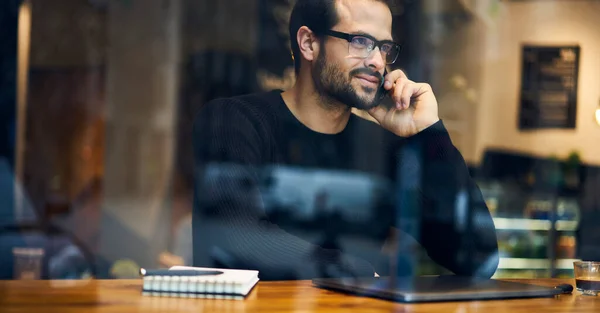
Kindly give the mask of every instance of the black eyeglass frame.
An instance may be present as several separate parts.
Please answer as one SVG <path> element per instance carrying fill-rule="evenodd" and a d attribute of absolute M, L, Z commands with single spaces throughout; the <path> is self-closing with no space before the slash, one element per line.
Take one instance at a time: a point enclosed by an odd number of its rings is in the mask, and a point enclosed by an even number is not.
<path fill-rule="evenodd" d="M 369 54 L 377 47 L 381 50 L 382 45 L 387 44 L 391 44 L 397 48 L 398 52 L 393 61 L 389 62 L 386 61 L 386 64 L 393 64 L 397 61 L 398 57 L 402 51 L 403 45 L 390 40 L 378 40 L 372 36 L 367 34 L 351 34 L 343 32 L 332 30 L 327 30 L 326 35 L 346 40 L 350 44 L 355 37 L 364 37 L 369 39 L 373 41 L 374 45 L 373 50 L 370 51 Z M 368 55 L 365 57 L 363 58 L 368 58 Z"/>

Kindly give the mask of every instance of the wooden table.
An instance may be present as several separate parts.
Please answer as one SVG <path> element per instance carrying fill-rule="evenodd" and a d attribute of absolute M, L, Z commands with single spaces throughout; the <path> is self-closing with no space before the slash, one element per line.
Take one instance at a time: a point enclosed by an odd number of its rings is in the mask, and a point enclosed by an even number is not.
<path fill-rule="evenodd" d="M 0 313 L 17 312 L 180 312 L 346 312 L 350 311 L 367 312 L 506 312 L 514 313 L 523 312 L 531 313 L 536 312 L 600 312 L 600 296 L 596 297 L 584 296 L 576 291 L 571 295 L 561 295 L 554 298 L 490 301 L 455 302 L 416 304 L 403 304 L 382 300 L 344 295 L 311 287 L 310 281 L 283 282 L 261 282 L 244 301 L 170 298 L 164 298 L 141 296 L 141 280 L 90 280 L 88 281 L 0 281 Z M 540 279 L 538 280 L 512 280 L 522 282 L 550 286 L 566 283 L 574 284 L 574 280 Z"/>

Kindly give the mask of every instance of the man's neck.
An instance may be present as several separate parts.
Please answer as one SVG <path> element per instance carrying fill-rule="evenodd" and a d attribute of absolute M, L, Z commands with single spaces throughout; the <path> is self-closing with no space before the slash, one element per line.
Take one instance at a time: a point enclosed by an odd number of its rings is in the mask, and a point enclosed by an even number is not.
<path fill-rule="evenodd" d="M 310 129 L 317 132 L 327 134 L 337 134 L 344 130 L 351 114 L 351 110 L 347 106 L 332 99 L 323 97 L 316 90 L 312 78 L 308 75 L 299 75 L 295 84 L 292 88 L 282 93 L 282 97 L 285 103 L 295 117 L 302 123 Z M 303 79 L 300 77 L 308 77 L 308 79 Z"/>

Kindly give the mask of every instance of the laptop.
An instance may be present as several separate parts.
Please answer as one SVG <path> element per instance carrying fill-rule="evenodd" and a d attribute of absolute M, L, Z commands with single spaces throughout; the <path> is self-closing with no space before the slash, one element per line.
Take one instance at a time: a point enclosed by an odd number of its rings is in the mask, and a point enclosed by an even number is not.
<path fill-rule="evenodd" d="M 454 301 L 485 300 L 519 298 L 551 297 L 563 293 L 563 289 L 489 279 L 444 275 L 443 276 L 399 277 L 394 279 L 387 277 L 359 278 L 316 278 L 312 280 L 314 286 L 325 289 L 354 295 L 371 297 L 407 303 Z"/>

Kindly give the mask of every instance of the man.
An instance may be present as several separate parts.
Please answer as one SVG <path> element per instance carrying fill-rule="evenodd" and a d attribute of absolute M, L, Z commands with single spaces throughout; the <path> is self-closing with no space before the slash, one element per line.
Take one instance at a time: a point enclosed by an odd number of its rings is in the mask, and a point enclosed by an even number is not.
<path fill-rule="evenodd" d="M 398 157 L 386 169 L 391 172 L 397 169 L 407 180 L 400 194 L 412 195 L 399 202 L 405 204 L 398 212 L 411 212 L 411 203 L 417 203 L 419 217 L 416 238 L 433 260 L 456 274 L 491 277 L 498 264 L 496 235 L 493 222 L 479 190 L 470 177 L 462 156 L 453 145 L 438 115 L 436 98 L 429 85 L 412 81 L 399 69 L 386 74 L 386 66 L 395 62 L 401 47 L 392 41 L 392 14 L 385 2 L 377 0 L 298 0 L 291 14 L 290 35 L 297 77 L 294 87 L 284 92 L 276 91 L 212 101 L 204 106 L 196 118 L 194 128 L 194 147 L 197 181 L 193 219 L 194 260 L 195 266 L 222 266 L 259 269 L 262 279 L 306 279 L 330 274 L 318 272 L 332 264 L 343 270 L 337 276 L 373 276 L 375 270 L 371 264 L 337 249 L 328 248 L 284 230 L 266 216 L 261 191 L 261 169 L 268 165 L 355 170 L 360 163 L 353 158 L 353 150 L 367 148 L 366 143 L 355 138 L 356 130 L 381 131 L 392 137 L 390 151 L 398 150 Z M 388 229 L 404 222 L 395 222 L 394 212 L 389 212 Z M 382 95 L 387 95 L 393 104 L 390 108 L 380 104 Z M 465 227 L 464 214 L 476 222 Z M 339 221 L 332 218 L 326 227 L 335 227 Z M 353 109 L 364 114 L 370 121 L 353 114 Z M 221 176 L 211 171 L 219 163 Z M 466 194 L 468 209 L 460 204 Z"/>

